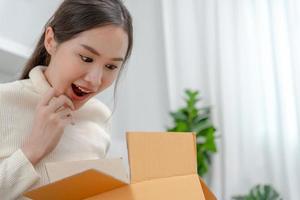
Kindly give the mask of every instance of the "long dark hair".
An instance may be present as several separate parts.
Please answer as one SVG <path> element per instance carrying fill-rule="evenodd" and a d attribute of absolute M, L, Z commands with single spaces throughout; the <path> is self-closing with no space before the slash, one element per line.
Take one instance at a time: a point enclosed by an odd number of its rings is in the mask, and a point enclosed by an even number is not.
<path fill-rule="evenodd" d="M 57 43 L 60 44 L 74 38 L 80 33 L 87 30 L 108 25 L 115 25 L 121 27 L 127 34 L 129 43 L 123 65 L 117 78 L 114 90 L 114 96 L 115 96 L 118 83 L 125 64 L 131 54 L 133 41 L 133 36 L 132 19 L 130 13 L 121 1 L 122 0 L 64 0 L 53 15 L 44 26 L 43 34 L 41 36 L 32 54 L 25 65 L 20 77 L 20 80 L 29 78 L 29 74 L 30 70 L 38 65 L 48 66 L 51 58 L 44 46 L 45 32 L 47 27 L 51 26 L 54 32 L 54 36 Z"/>

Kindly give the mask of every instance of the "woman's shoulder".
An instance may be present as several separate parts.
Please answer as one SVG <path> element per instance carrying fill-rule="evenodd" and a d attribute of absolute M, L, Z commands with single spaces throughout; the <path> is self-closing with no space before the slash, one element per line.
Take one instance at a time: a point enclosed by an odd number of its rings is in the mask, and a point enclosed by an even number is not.
<path fill-rule="evenodd" d="M 21 80 L 17 80 L 15 81 L 3 83 L 0 83 L 0 96 L 2 96 L 8 94 L 12 94 L 17 93 L 21 91 L 23 87 L 23 83 L 22 85 Z"/>
<path fill-rule="evenodd" d="M 100 100 L 95 97 L 94 97 L 90 99 L 89 102 L 90 104 L 102 109 L 103 109 L 107 112 L 110 112 L 110 110 L 106 104 L 105 104 Z"/>
<path fill-rule="evenodd" d="M 93 97 L 87 102 L 85 104 L 80 110 L 80 114 L 83 115 L 87 115 L 85 116 L 91 120 L 94 120 L 98 122 L 103 122 L 108 120 L 111 116 L 111 111 L 108 106 L 95 97 Z"/>
<path fill-rule="evenodd" d="M 17 80 L 15 81 L 8 82 L 2 83 L 0 83 L 0 90 L 2 91 L 6 90 L 15 89 L 19 87 L 22 87 L 22 85 L 20 81 L 21 80 Z"/>
<path fill-rule="evenodd" d="M 1 104 L 6 104 L 4 103 L 10 104 L 14 104 L 15 102 L 15 100 L 21 99 L 25 100 L 27 96 L 28 96 L 26 91 L 24 90 L 24 86 L 23 82 L 26 82 L 26 80 L 18 80 L 14 81 L 5 83 L 0 83 L 0 100 Z"/>
<path fill-rule="evenodd" d="M 87 103 L 86 102 L 85 109 L 92 110 L 90 111 L 94 110 L 102 113 L 104 116 L 109 117 L 111 114 L 111 112 L 107 105 L 106 105 L 98 99 L 95 97 L 91 98 Z"/>
<path fill-rule="evenodd" d="M 32 88 L 32 84 L 30 80 L 31 79 L 23 79 L 21 80 L 17 80 L 9 82 L 4 83 L 0 83 L 0 95 L 5 94 L 17 94 L 21 92 L 24 92 L 24 88 Z"/>
<path fill-rule="evenodd" d="M 0 83 L 0 90 L 3 91 L 8 91 L 12 90 L 21 89 L 25 86 L 32 86 L 32 84 L 30 80 L 31 79 L 24 79 L 20 80 L 16 80 L 9 82 Z"/>

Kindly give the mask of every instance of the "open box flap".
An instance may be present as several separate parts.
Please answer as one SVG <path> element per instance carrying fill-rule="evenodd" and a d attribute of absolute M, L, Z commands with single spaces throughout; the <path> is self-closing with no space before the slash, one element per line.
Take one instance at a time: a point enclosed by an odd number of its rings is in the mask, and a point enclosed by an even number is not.
<path fill-rule="evenodd" d="M 154 132 L 128 132 L 127 135 L 128 157 L 130 166 L 131 183 L 158 178 L 193 174 L 197 174 L 196 145 L 196 138 L 194 133 L 186 133 Z"/>
<path fill-rule="evenodd" d="M 93 169 L 91 169 L 80 173 L 49 184 L 33 190 L 25 193 L 24 196 L 28 197 L 34 200 L 46 200 L 61 199 L 65 199 L 80 200 L 104 192 L 123 186 L 127 184 L 110 176 Z"/>
<path fill-rule="evenodd" d="M 207 186 L 203 180 L 202 180 L 200 176 L 199 177 L 199 178 L 202 188 L 205 198 L 205 200 L 217 200 L 217 198 L 215 196 Z"/>
<path fill-rule="evenodd" d="M 46 163 L 45 166 L 49 180 L 49 182 L 53 182 L 84 171 L 91 169 L 95 169 L 106 174 L 111 176 L 124 182 L 129 183 L 129 178 L 123 162 L 122 158 L 108 158 L 104 159 L 86 160 L 74 161 L 70 161 L 54 162 Z"/>
<path fill-rule="evenodd" d="M 179 176 L 149 180 L 136 183 L 103 193 L 87 199 L 85 200 L 170 200 L 206 200 L 203 193 L 201 189 L 201 185 L 197 174 L 193 174 L 191 175 Z"/>

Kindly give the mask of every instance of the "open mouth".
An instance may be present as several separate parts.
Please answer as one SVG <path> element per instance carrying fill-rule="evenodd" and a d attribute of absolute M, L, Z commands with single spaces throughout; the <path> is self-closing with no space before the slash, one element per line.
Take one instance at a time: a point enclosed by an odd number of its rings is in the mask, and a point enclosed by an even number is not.
<path fill-rule="evenodd" d="M 72 89 L 75 95 L 79 96 L 77 97 L 82 97 L 87 95 L 91 93 L 91 92 L 86 91 L 83 89 L 79 87 L 81 86 L 78 86 L 72 83 Z"/>

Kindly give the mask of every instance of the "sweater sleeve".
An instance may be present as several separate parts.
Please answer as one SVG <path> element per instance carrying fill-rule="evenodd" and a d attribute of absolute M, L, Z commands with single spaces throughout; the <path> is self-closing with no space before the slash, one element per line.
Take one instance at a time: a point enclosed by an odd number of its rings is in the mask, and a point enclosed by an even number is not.
<path fill-rule="evenodd" d="M 0 161 L 0 195 L 1 199 L 15 199 L 19 197 L 33 185 L 40 177 L 34 168 L 32 164 L 28 159 L 21 149 L 19 149 L 8 157 Z"/>

